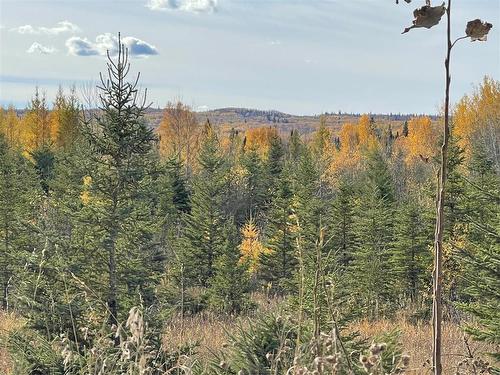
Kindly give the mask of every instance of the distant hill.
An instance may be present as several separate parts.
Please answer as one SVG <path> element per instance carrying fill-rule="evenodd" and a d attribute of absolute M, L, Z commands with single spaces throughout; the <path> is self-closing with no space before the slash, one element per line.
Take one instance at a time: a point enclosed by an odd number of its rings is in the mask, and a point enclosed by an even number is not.
<path fill-rule="evenodd" d="M 209 119 L 214 126 L 219 126 L 226 130 L 233 128 L 242 131 L 249 128 L 256 127 L 269 126 L 276 127 L 281 133 L 287 133 L 294 129 L 305 135 L 312 133 L 319 125 L 320 121 L 320 115 L 293 115 L 273 110 L 268 111 L 244 108 L 221 108 L 208 111 L 195 113 L 200 124 Z M 399 131 L 405 121 L 417 116 L 413 114 L 372 114 L 371 116 L 377 127 L 383 127 L 391 125 L 394 132 Z M 334 134 L 338 132 L 343 124 L 349 122 L 357 122 L 362 114 L 340 113 L 325 113 L 326 125 L 332 130 Z M 159 109 L 149 109 L 147 116 L 153 128 L 156 128 L 161 121 L 163 110 Z M 431 116 L 435 121 L 437 116 Z"/>

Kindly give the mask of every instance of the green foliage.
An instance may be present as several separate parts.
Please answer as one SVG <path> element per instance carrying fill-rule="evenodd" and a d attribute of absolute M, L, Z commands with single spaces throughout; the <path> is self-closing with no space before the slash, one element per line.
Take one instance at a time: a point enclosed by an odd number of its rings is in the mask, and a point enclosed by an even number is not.
<path fill-rule="evenodd" d="M 18 284 L 19 273 L 32 249 L 33 244 L 36 243 L 36 237 L 28 224 L 35 219 L 37 205 L 41 197 L 41 191 L 32 165 L 16 150 L 8 146 L 3 136 L 0 135 L 0 282 L 2 286 L 2 308 L 8 310 L 11 303 L 9 296 L 12 286 Z"/>
<path fill-rule="evenodd" d="M 211 126 L 207 123 L 204 138 L 199 155 L 200 171 L 194 183 L 191 199 L 191 211 L 186 217 L 186 226 L 183 234 L 185 242 L 185 248 L 182 255 L 187 279 L 190 286 L 209 287 L 209 281 L 214 275 L 214 264 L 221 253 L 225 242 L 224 227 L 226 218 L 222 210 L 222 203 L 224 199 L 227 169 L 224 163 L 224 159 L 219 150 L 218 138 Z"/>
<path fill-rule="evenodd" d="M 396 215 L 394 236 L 395 240 L 394 247 L 394 260 L 397 274 L 397 286 L 401 295 L 408 296 L 411 303 L 417 303 L 425 291 L 429 288 L 431 281 L 429 270 L 432 264 L 432 237 L 433 222 L 426 220 L 421 211 L 422 207 L 415 198 L 410 198 L 399 207 Z"/>
<path fill-rule="evenodd" d="M 340 182 L 339 187 L 332 202 L 331 219 L 332 247 L 334 251 L 336 262 L 340 265 L 341 269 L 345 272 L 353 260 L 356 246 L 356 237 L 354 225 L 355 217 L 355 193 L 351 182 L 344 178 Z"/>
<path fill-rule="evenodd" d="M 254 148 L 245 152 L 241 160 L 241 164 L 245 169 L 247 173 L 245 183 L 246 187 L 245 196 L 245 211 L 246 216 L 259 217 L 267 209 L 269 198 L 267 194 L 266 178 L 264 165 L 257 152 Z"/>
<path fill-rule="evenodd" d="M 465 266 L 463 282 L 465 286 L 464 293 L 468 300 L 461 304 L 462 308 L 472 314 L 477 320 L 476 324 L 472 324 L 466 328 L 474 339 L 496 345 L 500 344 L 500 224 L 500 183 L 492 167 L 492 164 L 478 148 L 472 159 L 473 172 L 466 184 L 469 200 L 468 211 L 470 215 L 466 218 L 470 221 L 465 240 L 461 244 L 460 260 Z M 496 360 L 500 360 L 500 355 L 496 353 L 491 353 Z"/>
<path fill-rule="evenodd" d="M 394 296 L 395 272 L 393 262 L 393 239 L 394 211 L 392 203 L 393 196 L 392 183 L 387 166 L 379 153 L 372 153 L 368 160 L 367 182 L 356 208 L 356 229 L 357 247 L 351 267 L 352 286 L 362 301 L 361 306 L 367 309 L 370 317 L 375 318 L 379 317 L 381 312 L 387 307 Z"/>
<path fill-rule="evenodd" d="M 7 349 L 13 360 L 13 375 L 61 375 L 65 374 L 64 368 L 63 359 L 55 346 L 42 335 L 35 331 L 25 328 L 23 328 L 10 333 L 0 341 L 2 347 Z"/>
<path fill-rule="evenodd" d="M 278 184 L 277 191 L 270 210 L 266 234 L 266 246 L 270 251 L 261 254 L 260 263 L 260 276 L 270 289 L 274 293 L 282 294 L 293 290 L 294 284 L 293 280 L 297 265 L 296 248 L 296 229 L 297 223 L 294 215 L 293 202 L 293 193 L 291 189 L 291 180 L 286 170 L 281 174 Z"/>
<path fill-rule="evenodd" d="M 286 373 L 287 369 L 292 365 L 296 338 L 296 326 L 289 320 L 277 315 L 271 314 L 245 322 L 241 322 L 235 333 L 229 335 L 228 346 L 224 351 L 216 356 L 209 373 L 214 375 L 231 374 L 237 375 L 240 370 L 245 374 L 263 374 Z"/>
<path fill-rule="evenodd" d="M 238 313 L 250 306 L 248 294 L 250 290 L 248 268 L 240 262 L 241 255 L 238 246 L 238 238 L 236 228 L 230 223 L 226 224 L 225 242 L 221 254 L 217 259 L 214 266 L 215 275 L 210 279 L 209 298 L 209 305 L 216 311 L 227 313 Z"/>

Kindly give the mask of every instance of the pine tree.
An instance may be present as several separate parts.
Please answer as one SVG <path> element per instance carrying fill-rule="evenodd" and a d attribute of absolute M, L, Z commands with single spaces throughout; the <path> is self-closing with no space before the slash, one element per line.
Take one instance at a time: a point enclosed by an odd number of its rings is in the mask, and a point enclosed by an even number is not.
<path fill-rule="evenodd" d="M 184 168 L 182 162 L 179 158 L 173 158 L 168 161 L 167 166 L 167 173 L 170 181 L 172 193 L 172 202 L 179 213 L 190 213 L 190 202 L 189 191 L 188 191 L 186 178 L 184 174 Z"/>
<path fill-rule="evenodd" d="M 291 188 L 291 179 L 288 175 L 288 171 L 284 170 L 279 177 L 277 189 L 271 205 L 267 227 L 265 233 L 266 240 L 265 245 L 269 250 L 261 255 L 260 262 L 260 276 L 268 285 L 273 293 L 283 294 L 292 290 L 294 285 L 293 276 L 295 274 L 297 262 L 296 253 L 296 218 L 294 217 L 293 202 L 293 192 Z"/>
<path fill-rule="evenodd" d="M 300 137 L 298 130 L 294 129 L 291 132 L 288 145 L 288 156 L 289 160 L 293 162 L 297 162 L 302 152 L 302 149 L 304 146 Z"/>
<path fill-rule="evenodd" d="M 137 80 L 132 84 L 126 80 L 129 71 L 128 52 L 121 43 L 120 37 L 116 62 L 109 56 L 107 80 L 101 76 L 99 114 L 88 122 L 84 128 L 84 135 L 92 151 L 93 169 L 88 171 L 91 181 L 91 193 L 93 197 L 86 209 L 94 215 L 92 221 L 98 226 L 101 238 L 98 251 L 106 260 L 107 304 L 110 324 L 116 324 L 118 320 L 118 312 L 127 307 L 137 288 L 143 289 L 143 297 L 148 298 L 145 288 L 150 288 L 149 283 L 151 256 L 149 243 L 151 239 L 149 221 L 153 219 L 150 213 L 148 190 L 151 182 L 151 154 L 155 140 L 155 136 L 144 119 L 146 94 L 139 103 Z M 125 302 L 122 307 L 119 302 Z"/>
<path fill-rule="evenodd" d="M 0 277 L 2 289 L 2 308 L 7 311 L 11 305 L 10 292 L 12 288 L 16 288 L 20 284 L 19 276 L 29 254 L 35 242 L 36 234 L 29 229 L 29 222 L 35 222 L 36 208 L 40 193 L 32 166 L 18 151 L 9 146 L 4 136 L 0 134 L 0 271 Z"/>
<path fill-rule="evenodd" d="M 356 226 L 357 247 L 353 262 L 351 264 L 351 271 L 352 283 L 356 292 L 361 300 L 363 306 L 368 310 L 370 318 L 378 318 L 394 296 L 394 268 L 392 263 L 393 251 L 393 219 L 392 182 L 387 165 L 378 150 L 369 154 L 367 163 L 368 167 L 366 184 L 356 209 Z"/>
<path fill-rule="evenodd" d="M 494 163 L 481 145 L 474 144 L 469 165 L 470 173 L 465 183 L 468 226 L 465 235 L 465 239 L 456 245 L 460 250 L 460 262 L 465 265 L 461 282 L 464 286 L 463 296 L 466 302 L 461 305 L 465 310 L 474 315 L 479 324 L 468 326 L 467 330 L 476 340 L 483 341 L 495 345 L 500 345 L 500 296 L 498 292 L 500 288 L 500 181 L 494 167 Z M 498 353 L 492 353 L 495 359 L 499 361 L 500 357 Z"/>
<path fill-rule="evenodd" d="M 421 298 L 423 291 L 429 288 L 431 282 L 428 271 L 432 263 L 432 222 L 427 220 L 422 213 L 423 205 L 419 204 L 416 198 L 409 196 L 406 200 L 399 208 L 395 219 L 394 248 L 395 255 L 394 260 L 397 273 L 397 281 L 400 291 L 404 296 L 408 296 L 412 303 L 418 302 Z"/>
<path fill-rule="evenodd" d="M 191 199 L 191 212 L 186 218 L 186 227 L 184 233 L 185 243 L 184 262 L 187 276 L 193 286 L 209 287 L 209 280 L 213 277 L 215 262 L 222 250 L 225 240 L 223 228 L 226 219 L 222 209 L 222 205 L 225 195 L 226 177 L 227 169 L 225 165 L 223 156 L 220 151 L 218 137 L 208 121 L 207 121 L 198 159 L 200 170 L 194 181 Z"/>
<path fill-rule="evenodd" d="M 268 204 L 268 198 L 266 188 L 266 183 L 264 167 L 263 163 L 256 149 L 252 148 L 246 151 L 242 157 L 241 164 L 245 169 L 247 173 L 245 182 L 246 188 L 245 194 L 246 208 L 245 212 L 246 216 L 256 217 L 257 218 L 266 211 Z"/>
<path fill-rule="evenodd" d="M 356 238 L 354 225 L 355 215 L 355 193 L 352 185 L 353 181 L 348 181 L 344 176 L 340 182 L 337 192 L 333 200 L 330 220 L 332 239 L 332 247 L 336 255 L 336 259 L 342 271 L 346 271 L 353 259 L 356 247 Z"/>
<path fill-rule="evenodd" d="M 224 235 L 225 239 L 222 249 L 214 265 L 214 276 L 210 279 L 209 296 L 209 305 L 215 310 L 227 313 L 239 313 L 248 306 L 249 298 L 248 299 L 249 287 L 249 277 L 247 265 L 241 262 L 241 255 L 238 245 L 238 238 L 236 229 L 233 224 L 228 222 L 226 226 Z"/>
<path fill-rule="evenodd" d="M 277 188 L 278 180 L 284 167 L 284 149 L 282 141 L 278 134 L 272 133 L 269 149 L 267 161 L 265 166 L 266 176 L 268 182 L 267 186 L 268 194 L 273 195 Z"/>
<path fill-rule="evenodd" d="M 408 125 L 408 121 L 405 120 L 404 124 L 403 125 L 402 133 L 403 137 L 408 137 L 409 133 Z"/>

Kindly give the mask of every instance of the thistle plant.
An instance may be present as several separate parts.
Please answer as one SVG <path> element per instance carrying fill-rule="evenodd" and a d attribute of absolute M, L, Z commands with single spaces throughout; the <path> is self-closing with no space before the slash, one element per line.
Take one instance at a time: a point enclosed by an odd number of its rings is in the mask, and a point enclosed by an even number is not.
<path fill-rule="evenodd" d="M 452 41 L 451 32 L 451 10 L 452 0 L 437 6 L 432 6 L 430 0 L 426 0 L 426 4 L 413 12 L 414 18 L 411 26 L 404 29 L 403 34 L 415 28 L 425 28 L 429 29 L 439 23 L 444 14 L 447 19 L 447 47 L 445 63 L 445 98 L 443 132 L 443 142 L 441 148 L 441 154 L 440 167 L 438 175 L 437 205 L 434 247 L 433 322 L 433 370 L 435 375 L 442 375 L 442 365 L 441 361 L 442 351 L 442 303 L 441 299 L 442 291 L 443 236 L 445 219 L 444 214 L 449 144 L 450 132 L 450 88 L 451 80 L 450 67 L 451 53 L 453 48 L 458 41 L 469 38 L 473 41 L 486 41 L 488 32 L 492 28 L 492 24 L 476 19 L 468 22 L 465 29 L 465 35 Z M 412 0 L 404 0 L 408 3 Z"/>

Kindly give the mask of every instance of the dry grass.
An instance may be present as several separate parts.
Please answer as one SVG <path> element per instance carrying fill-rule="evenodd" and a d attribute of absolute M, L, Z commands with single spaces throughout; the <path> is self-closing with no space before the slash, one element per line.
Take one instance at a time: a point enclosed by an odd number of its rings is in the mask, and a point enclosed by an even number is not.
<path fill-rule="evenodd" d="M 181 346 L 187 343 L 198 344 L 197 352 L 202 360 L 210 357 L 211 353 L 216 352 L 223 348 L 227 340 L 227 333 L 233 332 L 239 324 L 245 324 L 246 318 L 250 318 L 257 315 L 278 310 L 281 300 L 274 298 L 269 298 L 261 293 L 254 293 L 250 299 L 258 306 L 255 310 L 245 315 L 237 317 L 228 315 L 224 315 L 208 312 L 182 318 L 180 316 L 176 316 L 166 323 L 163 338 L 163 344 L 166 350 L 171 351 L 175 351 Z"/>
<path fill-rule="evenodd" d="M 163 343 L 166 350 L 170 352 L 175 351 L 184 344 L 193 344 L 197 343 L 199 345 L 196 351 L 202 359 L 208 358 L 211 352 L 221 349 L 227 339 L 226 332 L 232 332 L 235 328 L 237 324 L 237 319 L 230 316 L 220 316 L 210 313 L 194 315 L 182 318 L 178 316 L 169 321 L 166 326 L 163 337 Z"/>
<path fill-rule="evenodd" d="M 372 322 L 364 320 L 353 325 L 352 329 L 360 332 L 363 337 L 373 337 L 385 332 L 397 329 L 401 332 L 401 338 L 404 349 L 411 359 L 411 370 L 406 373 L 410 375 L 420 375 L 431 374 L 432 342 L 432 328 L 428 323 L 415 325 L 408 323 L 404 318 L 398 318 L 394 320 L 381 320 L 376 322 Z M 463 360 L 472 356 L 476 359 L 479 358 L 485 358 L 484 353 L 489 352 L 496 352 L 495 348 L 482 343 L 475 342 L 470 339 L 465 340 L 463 331 L 460 326 L 450 323 L 445 323 L 443 327 L 443 375 L 452 375 L 457 374 L 457 366 Z M 458 374 L 474 374 L 478 373 L 464 367 L 463 366 Z"/>
<path fill-rule="evenodd" d="M 19 329 L 24 324 L 23 321 L 16 316 L 12 313 L 6 313 L 0 310 L 0 344 L 2 343 L 2 339 L 4 339 L 8 333 L 16 329 Z M 0 374 L 10 374 L 12 364 L 8 354 L 5 348 L 0 345 Z"/>

